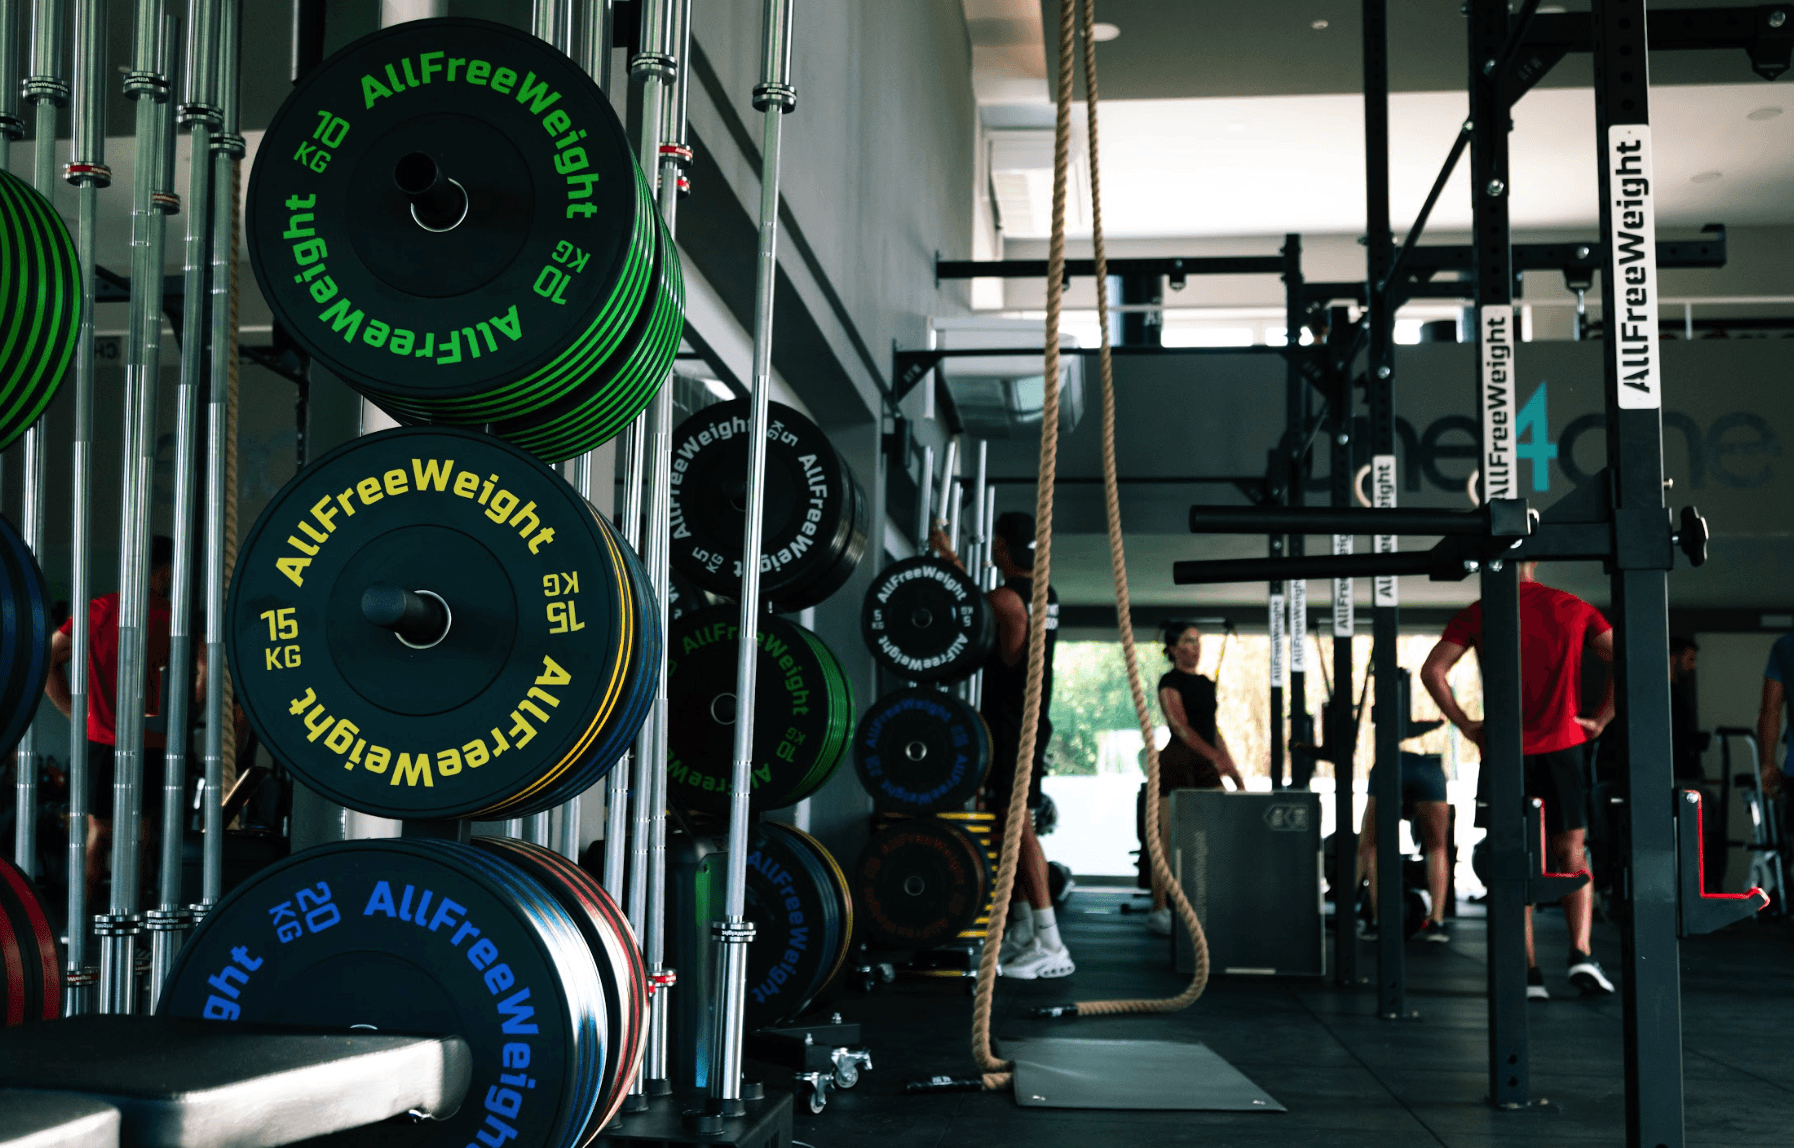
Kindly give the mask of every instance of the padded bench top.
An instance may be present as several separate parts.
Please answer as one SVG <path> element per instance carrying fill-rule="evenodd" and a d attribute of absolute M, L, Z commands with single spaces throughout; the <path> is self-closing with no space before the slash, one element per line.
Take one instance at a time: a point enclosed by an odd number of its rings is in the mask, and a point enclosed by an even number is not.
<path fill-rule="evenodd" d="M 114 1107 L 96 1099 L 67 1093 L 0 1089 L 0 1148 L 119 1148 L 120 1113 Z"/>
<path fill-rule="evenodd" d="M 119 1142 L 129 1148 L 271 1148 L 412 1113 L 443 1119 L 457 1111 L 472 1072 L 468 1046 L 456 1037 L 329 1031 L 178 1018 L 131 1016 L 84 1016 L 0 1030 L 0 1089 L 33 1089 L 82 1094 L 116 1107 L 123 1119 Z"/>

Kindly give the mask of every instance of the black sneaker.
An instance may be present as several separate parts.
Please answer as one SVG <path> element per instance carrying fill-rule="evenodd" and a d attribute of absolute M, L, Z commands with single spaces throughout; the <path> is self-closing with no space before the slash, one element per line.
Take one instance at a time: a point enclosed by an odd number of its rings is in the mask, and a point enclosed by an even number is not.
<path fill-rule="evenodd" d="M 1549 1000 L 1549 994 L 1544 982 L 1541 970 L 1536 966 L 1530 966 L 1527 972 L 1527 1000 Z"/>
<path fill-rule="evenodd" d="M 1570 982 L 1586 997 L 1595 997 L 1613 994 L 1615 990 L 1611 981 L 1607 978 L 1598 962 L 1591 954 L 1574 953 L 1570 954 L 1568 974 Z"/>
<path fill-rule="evenodd" d="M 1442 922 L 1434 921 L 1429 919 L 1420 931 L 1420 935 L 1426 942 L 1438 944 L 1449 943 L 1451 938 Z"/>

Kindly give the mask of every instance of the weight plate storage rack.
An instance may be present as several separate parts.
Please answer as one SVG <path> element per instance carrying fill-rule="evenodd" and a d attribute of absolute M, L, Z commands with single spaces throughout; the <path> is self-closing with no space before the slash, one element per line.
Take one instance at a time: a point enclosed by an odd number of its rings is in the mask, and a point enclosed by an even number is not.
<path fill-rule="evenodd" d="M 845 585 L 864 555 L 870 524 L 870 505 L 848 466 L 818 426 L 789 406 L 769 401 L 766 447 L 764 534 L 761 573 L 761 596 L 777 612 L 790 613 L 819 604 Z M 748 453 L 749 402 L 737 400 L 709 406 L 688 417 L 674 430 L 671 484 L 671 563 L 694 587 L 732 600 L 739 594 Z"/>
<path fill-rule="evenodd" d="M 756 926 L 756 937 L 748 952 L 746 1026 L 751 1032 L 796 1016 L 827 987 L 844 964 L 853 934 L 853 900 L 844 875 L 825 846 L 805 832 L 784 824 L 762 821 L 754 827 L 748 856 L 747 917 Z"/>
<path fill-rule="evenodd" d="M 74 360 L 81 310 L 81 283 L 76 250 L 64 223 L 51 205 L 31 185 L 0 169 L 0 451 L 6 448 L 38 419 L 50 403 Z"/>
<path fill-rule="evenodd" d="M 645 1020 L 640 959 L 614 905 L 594 881 L 580 881 L 519 843 L 404 839 L 355 841 L 317 847 L 256 873 L 209 914 L 178 956 L 158 1011 L 164 1015 L 332 1027 L 369 1026 L 379 1031 L 457 1033 L 472 1049 L 473 1078 L 460 1111 L 445 1121 L 420 1126 L 404 1142 L 447 1147 L 488 1139 L 552 1148 L 586 1143 L 620 1103 L 640 1054 Z"/>
<path fill-rule="evenodd" d="M 875 660 L 898 677 L 914 682 L 946 682 L 963 680 L 982 667 L 995 645 L 995 622 L 981 589 L 963 571 L 936 557 L 917 557 L 889 565 L 875 576 L 863 600 L 861 619 L 862 635 Z"/>
<path fill-rule="evenodd" d="M 761 621 L 754 729 L 752 808 L 758 811 L 787 807 L 818 791 L 842 762 L 853 727 L 853 694 L 842 666 L 825 644 L 809 630 L 773 615 Z M 729 790 L 728 772 L 734 733 L 739 628 L 737 607 L 723 606 L 692 612 L 673 625 L 668 643 L 669 742 L 668 791 L 672 802 L 686 809 L 714 815 L 727 812 Z"/>
<path fill-rule="evenodd" d="M 861 782 L 881 810 L 912 814 L 926 814 L 960 809 L 980 793 L 989 764 L 991 749 L 989 732 L 980 714 L 960 698 L 937 689 L 913 688 L 893 692 L 872 705 L 861 717 L 853 744 L 853 760 Z"/>
<path fill-rule="evenodd" d="M 400 819 L 505 818 L 541 812 L 591 787 L 632 743 L 651 702 L 661 650 L 657 608 L 639 560 L 608 523 L 558 475 L 522 451 L 488 435 L 448 428 L 390 430 L 358 439 L 325 455 L 286 485 L 269 503 L 249 536 L 230 592 L 227 641 L 240 701 L 265 746 L 311 788 L 352 809 Z"/>
<path fill-rule="evenodd" d="M 51 630 L 47 589 L 41 571 L 20 535 L 4 517 L 0 517 L 0 754 L 10 755 L 38 711 L 48 673 Z"/>
<path fill-rule="evenodd" d="M 276 318 L 306 352 L 403 422 L 483 427 L 551 462 L 585 453 L 620 432 L 647 405 L 669 372 L 683 333 L 682 268 L 621 124 L 598 86 L 567 56 L 524 32 L 479 19 L 446 18 L 407 22 L 359 39 L 307 73 L 268 126 L 250 182 L 245 225 L 252 267 Z"/>
<path fill-rule="evenodd" d="M 0 858 L 0 1027 L 16 1026 L 34 1020 L 52 1020 L 61 1016 L 63 962 L 46 904 L 25 874 L 6 860 Z"/>

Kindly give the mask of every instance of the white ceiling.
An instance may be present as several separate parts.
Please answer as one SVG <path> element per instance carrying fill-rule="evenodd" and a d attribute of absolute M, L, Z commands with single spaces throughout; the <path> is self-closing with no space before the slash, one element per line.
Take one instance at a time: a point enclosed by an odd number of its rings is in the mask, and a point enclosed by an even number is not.
<path fill-rule="evenodd" d="M 1365 215 L 1362 98 L 1351 94 L 1111 101 L 1099 109 L 1105 234 L 1117 238 L 1173 238 L 1282 233 L 1362 233 Z M 1749 83 L 1656 88 L 1651 97 L 1661 226 L 1794 223 L 1794 84 Z M 1585 89 L 1550 89 L 1531 92 L 1515 109 L 1511 141 L 1513 225 L 1517 228 L 1584 227 L 1596 223 L 1596 177 L 1592 94 Z M 1390 101 L 1392 211 L 1398 235 L 1417 212 L 1465 115 L 1466 98 L 1459 92 L 1394 93 Z M 1430 226 L 1459 231 L 1471 223 L 1465 158 L 1441 199 Z M 1009 219 L 1009 238 L 1044 238 L 1044 227 L 1020 229 Z M 1779 107 L 1782 114 L 1751 120 L 1750 112 Z"/>

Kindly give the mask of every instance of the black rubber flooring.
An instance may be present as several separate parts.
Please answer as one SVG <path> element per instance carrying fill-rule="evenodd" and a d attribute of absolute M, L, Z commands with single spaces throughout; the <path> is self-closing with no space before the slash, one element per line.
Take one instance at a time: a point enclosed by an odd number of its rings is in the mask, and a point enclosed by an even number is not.
<path fill-rule="evenodd" d="M 1008 1094 L 903 1095 L 903 1081 L 936 1074 L 971 1076 L 969 994 L 960 982 L 905 980 L 838 1001 L 845 1019 L 861 1022 L 876 1065 L 851 1092 L 835 1092 L 823 1114 L 810 1115 L 800 1100 L 796 1139 L 817 1148 L 959 1145 L 1101 1148 L 1132 1146 L 1444 1146 L 1624 1144 L 1622 1013 L 1618 996 L 1586 1002 L 1563 979 L 1564 926 L 1556 913 L 1539 914 L 1539 954 L 1554 999 L 1529 1005 L 1533 1096 L 1549 1102 L 1525 1111 L 1496 1111 L 1487 1104 L 1486 981 L 1482 920 L 1460 919 L 1451 945 L 1409 943 L 1410 1006 L 1422 1015 L 1416 1021 L 1377 1020 L 1374 995 L 1312 980 L 1215 978 L 1204 997 L 1184 1013 L 1051 1021 L 1032 1019 L 1029 1009 L 1066 1000 L 1170 995 L 1184 982 L 1170 971 L 1169 941 L 1147 934 L 1142 916 L 1118 913 L 1118 893 L 1078 890 L 1060 919 L 1079 972 L 1060 982 L 999 982 L 994 1018 L 998 1035 L 1201 1041 L 1288 1107 L 1288 1113 L 1123 1112 L 1020 1108 Z M 1794 1143 L 1794 925 L 1753 922 L 1683 944 L 1687 1144 L 1720 1148 Z M 1611 977 L 1619 967 L 1617 931 L 1597 923 L 1595 950 Z M 1362 970 L 1374 970 L 1372 945 L 1361 942 Z"/>

